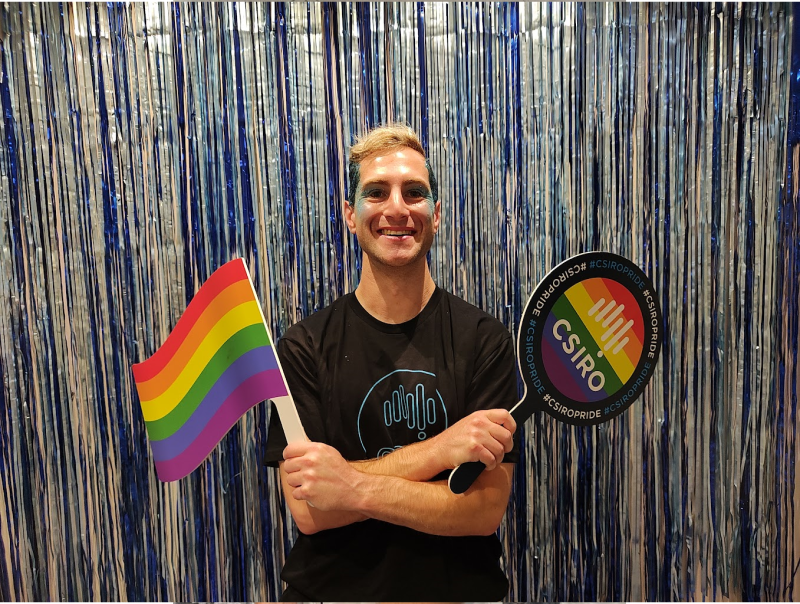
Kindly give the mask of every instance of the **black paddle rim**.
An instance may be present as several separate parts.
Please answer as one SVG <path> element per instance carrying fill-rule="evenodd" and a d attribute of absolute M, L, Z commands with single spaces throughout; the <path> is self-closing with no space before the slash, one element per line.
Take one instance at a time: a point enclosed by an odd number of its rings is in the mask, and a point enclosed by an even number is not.
<path fill-rule="evenodd" d="M 639 267 L 624 257 L 606 252 L 587 252 L 570 258 L 551 270 L 531 295 L 521 317 L 517 339 L 518 365 L 526 390 L 524 406 L 543 410 L 556 419 L 574 425 L 594 425 L 608 421 L 622 413 L 641 395 L 654 373 L 663 341 L 663 322 L 659 301 L 650 279 Z M 610 344 L 585 336 L 590 330 L 601 331 Z M 596 300 L 587 296 L 587 290 L 608 292 L 609 296 Z M 612 361 L 624 367 L 622 378 L 613 370 Z M 586 307 L 591 301 L 593 316 L 587 316 Z M 627 303 L 627 315 L 635 317 L 626 322 L 623 312 Z M 638 312 L 630 308 L 632 301 L 638 306 Z M 615 298 L 624 298 L 624 304 Z"/>

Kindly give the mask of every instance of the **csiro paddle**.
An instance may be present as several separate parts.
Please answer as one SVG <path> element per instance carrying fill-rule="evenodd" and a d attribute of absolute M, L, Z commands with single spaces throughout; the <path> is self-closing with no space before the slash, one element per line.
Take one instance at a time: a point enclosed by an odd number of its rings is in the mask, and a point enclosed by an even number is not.
<path fill-rule="evenodd" d="M 573 425 L 594 425 L 608 421 L 623 412 L 640 396 L 653 374 L 663 340 L 663 327 L 660 307 L 651 282 L 641 269 L 624 257 L 604 252 L 587 252 L 564 261 L 547 274 L 531 295 L 522 314 L 517 341 L 518 362 L 525 389 L 522 399 L 510 412 L 519 427 L 535 412 L 542 410 L 559 420 Z M 482 462 L 468 462 L 454 469 L 448 478 L 451 491 L 458 494 L 466 491 L 486 467 Z"/>

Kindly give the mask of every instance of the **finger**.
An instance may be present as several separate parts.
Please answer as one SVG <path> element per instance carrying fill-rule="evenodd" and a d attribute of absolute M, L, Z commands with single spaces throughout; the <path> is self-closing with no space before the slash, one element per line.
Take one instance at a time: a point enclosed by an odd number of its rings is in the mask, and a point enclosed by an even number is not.
<path fill-rule="evenodd" d="M 497 441 L 491 438 L 484 438 L 482 442 L 476 442 L 474 448 L 477 457 L 476 461 L 480 461 L 486 465 L 488 469 L 492 469 L 497 463 L 502 460 L 504 453 L 503 445 Z"/>
<path fill-rule="evenodd" d="M 515 420 L 511 414 L 507 412 L 507 419 L 502 422 L 503 426 L 507 429 L 513 434 L 517 428 L 517 424 Z"/>
<path fill-rule="evenodd" d="M 312 508 L 316 508 L 316 506 L 311 502 L 310 497 L 306 491 L 301 488 L 296 488 L 292 493 L 293 498 L 299 501 L 305 501 L 308 506 Z"/>
<path fill-rule="evenodd" d="M 296 488 L 302 486 L 303 482 L 303 478 L 300 472 L 294 472 L 296 473 L 286 474 L 286 483 L 290 486 Z"/>
<path fill-rule="evenodd" d="M 492 409 L 487 412 L 485 419 L 494 424 L 501 426 L 513 435 L 517 428 L 517 424 L 512 415 L 504 409 Z"/>
<path fill-rule="evenodd" d="M 502 446 L 504 452 L 509 452 L 513 447 L 513 433 L 511 432 L 503 425 L 494 424 L 489 429 L 489 435 Z"/>
<path fill-rule="evenodd" d="M 305 441 L 300 441 L 291 443 L 284 449 L 283 454 L 285 461 L 295 457 L 299 457 L 305 454 L 309 449 L 313 443 Z"/>
<path fill-rule="evenodd" d="M 491 440 L 484 444 L 486 449 L 490 452 L 494 459 L 495 463 L 500 463 L 503 458 L 505 453 L 505 449 L 502 443 L 496 440 Z"/>
<path fill-rule="evenodd" d="M 286 473 L 289 474 L 299 471 L 301 469 L 300 458 L 288 458 L 283 464 L 283 468 Z"/>
<path fill-rule="evenodd" d="M 513 431 L 506 430 L 502 435 L 502 437 L 498 440 L 503 444 L 505 453 L 509 452 L 513 449 L 514 445 L 514 440 Z"/>
<path fill-rule="evenodd" d="M 495 456 L 487 448 L 483 448 L 480 453 L 479 460 L 485 465 L 487 470 L 491 470 L 495 468 L 497 462 Z"/>
<path fill-rule="evenodd" d="M 315 460 L 313 452 L 308 452 L 304 455 L 290 458 L 283 463 L 285 472 L 289 473 L 296 472 L 313 468 L 315 465 Z"/>
<path fill-rule="evenodd" d="M 496 408 L 487 410 L 486 417 L 495 423 L 505 425 L 509 423 L 514 423 L 515 426 L 514 420 L 510 413 L 506 409 L 500 408 Z"/>

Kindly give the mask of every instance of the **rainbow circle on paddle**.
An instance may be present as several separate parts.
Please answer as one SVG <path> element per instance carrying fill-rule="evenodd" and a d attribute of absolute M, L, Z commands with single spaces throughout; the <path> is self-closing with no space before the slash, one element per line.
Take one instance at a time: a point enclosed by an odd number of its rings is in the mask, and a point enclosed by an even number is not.
<path fill-rule="evenodd" d="M 663 340 L 663 322 L 659 303 L 651 281 L 640 268 L 624 257 L 604 252 L 590 252 L 575 256 L 560 264 L 543 279 L 530 299 L 523 314 L 518 341 L 520 371 L 528 389 L 527 395 L 537 397 L 539 406 L 556 419 L 575 425 L 592 425 L 607 421 L 623 412 L 641 395 L 654 372 Z"/>

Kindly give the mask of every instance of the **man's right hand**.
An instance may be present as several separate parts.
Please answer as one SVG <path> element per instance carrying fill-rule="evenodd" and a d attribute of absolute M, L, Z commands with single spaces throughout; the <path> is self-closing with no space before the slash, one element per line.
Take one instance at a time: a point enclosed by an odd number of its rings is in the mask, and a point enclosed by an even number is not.
<path fill-rule="evenodd" d="M 491 409 L 475 412 L 464 418 L 434 438 L 436 446 L 447 463 L 447 467 L 451 469 L 466 462 L 477 461 L 483 462 L 490 471 L 502 462 L 503 456 L 513 448 L 513 435 L 516 429 L 516 423 L 510 413 L 504 409 Z"/>

